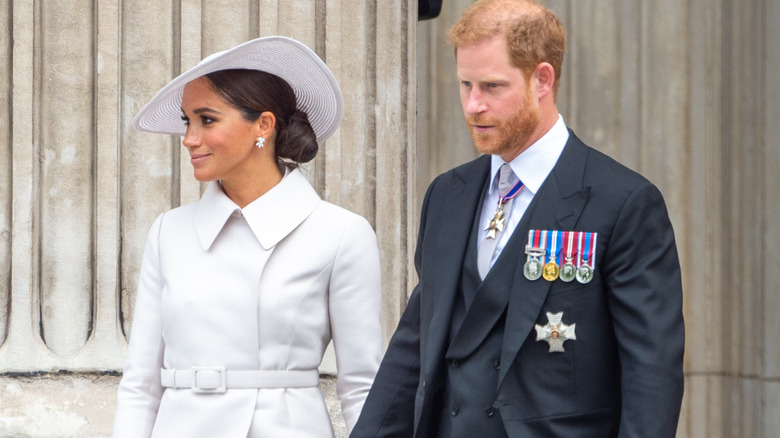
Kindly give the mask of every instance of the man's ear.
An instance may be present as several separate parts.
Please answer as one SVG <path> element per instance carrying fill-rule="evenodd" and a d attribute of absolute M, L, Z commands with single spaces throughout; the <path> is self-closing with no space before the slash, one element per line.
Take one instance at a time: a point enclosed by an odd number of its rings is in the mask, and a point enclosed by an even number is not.
<path fill-rule="evenodd" d="M 550 63 L 542 62 L 535 67 L 532 77 L 535 79 L 534 84 L 538 98 L 541 98 L 552 93 L 554 89 L 555 73 L 554 69 Z"/>

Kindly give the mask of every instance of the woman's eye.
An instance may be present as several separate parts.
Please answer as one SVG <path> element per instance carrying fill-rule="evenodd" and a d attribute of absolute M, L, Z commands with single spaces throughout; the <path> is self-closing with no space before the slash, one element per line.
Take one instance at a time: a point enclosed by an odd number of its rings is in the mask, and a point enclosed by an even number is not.
<path fill-rule="evenodd" d="M 190 122 L 188 117 L 182 115 L 181 118 L 182 121 L 184 122 L 185 126 L 189 126 Z"/>
<path fill-rule="evenodd" d="M 213 123 L 215 120 L 212 118 L 203 116 L 202 118 L 201 116 L 201 121 L 203 125 L 207 125 Z"/>

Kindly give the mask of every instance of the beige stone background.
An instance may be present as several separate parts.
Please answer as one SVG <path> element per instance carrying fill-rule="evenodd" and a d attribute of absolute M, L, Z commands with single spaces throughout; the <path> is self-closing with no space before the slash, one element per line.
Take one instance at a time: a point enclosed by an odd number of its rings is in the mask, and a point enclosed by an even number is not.
<path fill-rule="evenodd" d="M 0 0 L 0 60 L 0 158 L 0 437 L 109 437 L 116 386 L 125 352 L 140 257 L 148 227 L 159 212 L 198 199 L 200 192 L 177 139 L 132 131 L 130 119 L 161 86 L 206 55 L 258 36 L 281 34 L 302 40 L 324 58 L 339 80 L 347 103 L 344 122 L 306 171 L 321 195 L 367 217 L 377 230 L 383 259 L 384 326 L 386 338 L 392 333 L 415 277 L 410 268 L 420 200 L 428 182 L 437 174 L 475 156 L 461 118 L 451 50 L 446 44 L 445 31 L 470 0 L 446 0 L 439 18 L 418 23 L 416 0 Z M 673 220 L 683 265 L 687 335 L 686 390 L 678 437 L 775 437 L 780 429 L 780 230 L 780 147 L 771 132 L 780 121 L 780 3 L 772 0 L 546 0 L 562 17 L 570 35 L 559 105 L 568 124 L 587 142 L 651 178 L 664 192 Z M 322 366 L 323 386 L 333 409 L 333 364 L 330 356 Z"/>

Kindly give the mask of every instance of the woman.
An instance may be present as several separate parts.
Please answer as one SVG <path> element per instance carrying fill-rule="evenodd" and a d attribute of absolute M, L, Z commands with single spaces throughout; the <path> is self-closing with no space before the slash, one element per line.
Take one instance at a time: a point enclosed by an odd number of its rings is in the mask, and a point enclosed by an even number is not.
<path fill-rule="evenodd" d="M 334 436 L 319 384 L 317 368 L 332 337 L 336 353 L 338 373 L 337 391 L 348 430 L 354 426 L 379 364 L 381 354 L 379 258 L 375 234 L 365 219 L 321 200 L 296 165 L 314 158 L 318 145 L 338 127 L 342 114 L 342 96 L 332 73 L 310 49 L 289 38 L 271 37 L 257 39 L 209 57 L 165 86 L 137 115 L 133 124 L 139 130 L 182 135 L 198 181 L 211 181 L 200 201 L 163 213 L 152 225 L 142 262 L 127 360 L 119 388 L 114 437 L 321 437 Z"/>

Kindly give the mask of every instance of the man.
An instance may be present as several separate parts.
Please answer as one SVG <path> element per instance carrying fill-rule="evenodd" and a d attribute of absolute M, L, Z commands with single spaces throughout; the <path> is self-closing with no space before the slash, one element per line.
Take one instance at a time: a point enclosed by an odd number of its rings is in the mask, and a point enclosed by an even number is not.
<path fill-rule="evenodd" d="M 529 0 L 479 0 L 467 9 L 449 33 L 455 49 L 462 107 L 474 144 L 484 156 L 441 175 L 430 186 L 424 201 L 415 261 L 419 279 L 383 361 L 352 437 L 674 437 L 683 393 L 682 363 L 684 342 L 681 277 L 672 228 L 660 192 L 646 179 L 582 143 L 565 125 L 555 103 L 564 51 L 565 30 L 553 12 Z"/>

